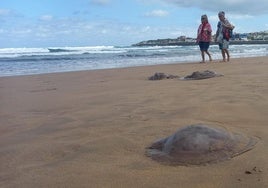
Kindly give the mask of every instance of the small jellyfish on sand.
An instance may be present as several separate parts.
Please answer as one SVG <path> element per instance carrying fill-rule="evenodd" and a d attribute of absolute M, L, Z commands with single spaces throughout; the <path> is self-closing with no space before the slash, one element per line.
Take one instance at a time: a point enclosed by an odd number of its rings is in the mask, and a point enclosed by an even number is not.
<path fill-rule="evenodd" d="M 171 165 L 182 165 L 186 166 L 191 165 L 204 165 L 212 163 L 216 163 L 222 161 L 227 160 L 243 153 L 250 150 L 254 147 L 257 142 L 257 139 L 253 137 L 248 137 L 242 134 L 230 132 L 223 128 L 207 126 L 207 125 L 198 124 L 196 125 L 190 125 L 178 130 L 177 132 L 167 138 L 161 139 L 155 142 L 150 146 L 146 150 L 146 155 L 159 162 L 164 164 Z"/>
<path fill-rule="evenodd" d="M 179 76 L 175 75 L 168 74 L 156 72 L 154 75 L 149 77 L 148 79 L 151 80 L 159 80 L 170 79 L 179 78 Z"/>

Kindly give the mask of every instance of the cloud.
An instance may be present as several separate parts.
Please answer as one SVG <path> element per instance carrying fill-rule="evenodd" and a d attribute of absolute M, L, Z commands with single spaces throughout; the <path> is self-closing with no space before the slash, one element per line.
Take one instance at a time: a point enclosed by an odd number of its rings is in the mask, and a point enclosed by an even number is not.
<path fill-rule="evenodd" d="M 50 21 L 54 18 L 53 17 L 52 15 L 44 15 L 40 17 L 40 20 L 43 21 Z"/>
<path fill-rule="evenodd" d="M 223 1 L 205 0 L 199 1 L 201 0 L 161 0 L 164 2 L 174 4 L 180 7 L 186 7 L 184 8 L 194 7 L 209 11 L 218 11 L 223 10 L 229 13 L 238 14 L 258 15 L 263 14 L 267 14 L 268 12 L 268 1 L 266 0 L 254 0 L 256 1 L 248 0 L 227 0 Z"/>
<path fill-rule="evenodd" d="M 110 2 L 110 0 L 90 0 L 90 3 L 96 5 L 105 6 L 103 5 L 108 5 Z"/>
<path fill-rule="evenodd" d="M 11 10 L 7 9 L 0 9 L 0 16 L 7 16 L 11 14 Z"/>
<path fill-rule="evenodd" d="M 0 7 L 0 17 L 20 17 L 21 15 L 14 11 L 10 9 L 1 9 Z"/>
<path fill-rule="evenodd" d="M 153 10 L 153 11 L 145 13 L 145 16 L 152 17 L 164 17 L 169 15 L 169 12 L 162 10 Z"/>

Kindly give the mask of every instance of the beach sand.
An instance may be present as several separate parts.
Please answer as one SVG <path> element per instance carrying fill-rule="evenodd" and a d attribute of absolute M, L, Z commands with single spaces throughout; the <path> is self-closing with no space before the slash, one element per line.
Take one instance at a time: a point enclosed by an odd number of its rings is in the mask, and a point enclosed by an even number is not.
<path fill-rule="evenodd" d="M 231 63 L 210 63 L 204 64 L 196 63 L 148 66 L 118 69 L 86 71 L 26 76 L 0 77 L 0 188 L 18 187 L 22 188 L 75 187 L 102 187 L 144 187 L 149 188 L 178 187 L 209 188 L 268 187 L 268 73 L 268 57 L 232 59 Z M 166 137 L 172 134 L 182 126 L 200 123 L 209 125 L 222 126 L 231 131 L 238 132 L 258 138 L 258 142 L 254 149 L 224 162 L 201 166 L 170 166 L 157 163 L 145 155 L 145 148 L 157 139 Z M 225 76 L 208 79 L 185 81 L 178 79 L 172 79 L 156 81 L 149 81 L 148 77 L 157 72 L 182 76 L 188 75 L 195 71 L 212 70 Z"/>

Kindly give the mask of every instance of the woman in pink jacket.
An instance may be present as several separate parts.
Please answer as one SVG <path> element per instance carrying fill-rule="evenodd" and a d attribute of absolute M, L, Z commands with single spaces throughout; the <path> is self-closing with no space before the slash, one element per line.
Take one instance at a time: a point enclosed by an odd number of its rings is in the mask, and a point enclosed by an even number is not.
<path fill-rule="evenodd" d="M 213 61 L 212 60 L 210 53 L 208 51 L 211 40 L 212 32 L 211 26 L 208 21 L 207 15 L 202 15 L 201 18 L 201 23 L 198 29 L 197 40 L 197 42 L 200 48 L 202 60 L 200 63 L 205 63 L 205 52 L 208 55 L 209 59 L 209 61 Z"/>

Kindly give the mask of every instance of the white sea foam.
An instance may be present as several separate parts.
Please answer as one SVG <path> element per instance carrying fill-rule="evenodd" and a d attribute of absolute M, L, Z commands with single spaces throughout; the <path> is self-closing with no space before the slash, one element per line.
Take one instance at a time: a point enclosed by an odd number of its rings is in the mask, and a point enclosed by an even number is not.
<path fill-rule="evenodd" d="M 88 70 L 114 68 L 161 64 L 167 64 L 183 62 L 195 62 L 200 60 L 200 53 L 198 45 L 192 46 L 164 46 L 142 47 L 136 47 L 128 46 L 124 47 L 104 46 L 67 47 L 34 48 L 8 48 L 0 49 L 0 76 L 22 75 L 72 71 L 81 70 Z M 244 57 L 267 56 L 268 52 L 268 45 L 230 45 L 230 52 L 232 57 Z M 217 45 L 211 45 L 209 49 L 214 60 L 222 58 Z"/>

